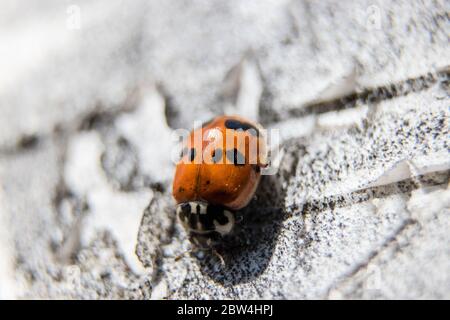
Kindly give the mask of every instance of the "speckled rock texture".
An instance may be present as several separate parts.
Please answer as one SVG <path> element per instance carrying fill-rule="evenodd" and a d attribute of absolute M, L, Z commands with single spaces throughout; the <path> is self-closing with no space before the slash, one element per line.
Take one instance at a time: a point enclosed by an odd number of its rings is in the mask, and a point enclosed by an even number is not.
<path fill-rule="evenodd" d="M 0 187 L 0 298 L 59 299 L 450 299 L 450 178 L 449 133 L 450 100 L 449 1 L 223 1 L 81 1 L 66 2 L 47 0 L 34 4 L 24 1 L 3 1 L 0 5 Z M 223 266 L 214 254 L 191 252 L 186 233 L 176 220 L 171 189 L 176 128 L 192 129 L 194 123 L 225 112 L 243 115 L 279 133 L 279 139 L 271 144 L 273 174 L 264 176 L 253 200 L 241 213 L 243 218 L 236 231 L 217 249 L 226 262 Z"/>

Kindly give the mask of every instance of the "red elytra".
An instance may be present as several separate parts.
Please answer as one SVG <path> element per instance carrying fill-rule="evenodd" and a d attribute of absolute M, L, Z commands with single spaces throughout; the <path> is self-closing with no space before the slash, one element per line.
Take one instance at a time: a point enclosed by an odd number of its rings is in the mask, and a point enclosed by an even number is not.
<path fill-rule="evenodd" d="M 246 206 L 253 196 L 259 183 L 261 175 L 260 168 L 266 166 L 266 143 L 264 134 L 260 125 L 238 116 L 219 116 L 206 123 L 200 128 L 193 130 L 183 143 L 183 152 L 180 160 L 177 165 L 173 183 L 173 195 L 177 203 L 196 201 L 203 201 L 211 204 L 224 206 L 235 211 Z M 201 137 L 201 141 L 196 144 L 193 137 Z"/>

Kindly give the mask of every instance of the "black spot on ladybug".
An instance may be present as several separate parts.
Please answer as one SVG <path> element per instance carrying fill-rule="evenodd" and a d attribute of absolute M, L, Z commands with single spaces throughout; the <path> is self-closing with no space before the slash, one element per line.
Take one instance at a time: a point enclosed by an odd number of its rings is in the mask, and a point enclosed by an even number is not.
<path fill-rule="evenodd" d="M 195 148 L 191 148 L 190 151 L 190 161 L 193 161 L 194 160 L 196 155 L 196 151 Z"/>
<path fill-rule="evenodd" d="M 180 153 L 180 159 L 184 157 L 184 154 L 185 156 L 188 152 L 188 150 L 185 146 Z"/>
<path fill-rule="evenodd" d="M 182 187 L 181 187 L 177 190 L 181 193 L 182 193 L 186 190 Z"/>
<path fill-rule="evenodd" d="M 222 158 L 222 151 L 221 149 L 217 149 L 215 150 L 214 150 L 212 154 L 212 158 L 214 163 L 218 163 Z"/>
<path fill-rule="evenodd" d="M 245 156 L 241 153 L 235 148 L 226 151 L 226 156 L 230 162 L 231 161 L 234 165 L 238 166 L 241 165 L 245 165 Z"/>
<path fill-rule="evenodd" d="M 238 130 L 248 131 L 251 134 L 255 136 L 258 136 L 259 134 L 259 130 L 254 126 L 248 123 L 242 122 L 238 120 L 230 119 L 229 119 L 225 121 L 225 127 L 229 129 Z"/>
<path fill-rule="evenodd" d="M 207 180 L 206 183 L 208 186 L 210 184 L 210 180 Z"/>

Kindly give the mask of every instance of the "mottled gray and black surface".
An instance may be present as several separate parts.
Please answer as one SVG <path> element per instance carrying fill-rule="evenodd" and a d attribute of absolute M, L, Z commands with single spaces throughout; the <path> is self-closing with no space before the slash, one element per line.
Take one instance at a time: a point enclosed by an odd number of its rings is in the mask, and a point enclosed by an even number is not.
<path fill-rule="evenodd" d="M 449 84 L 450 70 L 448 1 L 387 1 L 230 1 L 218 3 L 207 1 L 96 1 L 65 2 L 49 0 L 36 5 L 23 1 L 7 1 L 1 4 L 0 83 L 0 297 L 7 298 L 230 299 L 450 298 Z M 244 218 L 235 237 L 229 238 L 219 250 L 227 264 L 223 267 L 215 256 L 189 254 L 176 258 L 190 248 L 185 232 L 176 222 L 171 194 L 173 129 L 192 127 L 194 121 L 203 121 L 220 113 L 237 113 L 260 122 L 269 129 L 280 129 L 280 150 L 273 162 L 278 168 L 276 175 L 264 176 L 254 199 L 242 213 Z M 80 12 L 79 28 L 73 25 L 73 13 Z"/>

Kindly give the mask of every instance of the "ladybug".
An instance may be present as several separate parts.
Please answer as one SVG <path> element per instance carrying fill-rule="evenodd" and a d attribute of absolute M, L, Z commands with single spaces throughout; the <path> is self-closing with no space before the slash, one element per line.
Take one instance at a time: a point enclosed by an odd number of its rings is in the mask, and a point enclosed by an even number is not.
<path fill-rule="evenodd" d="M 236 223 L 236 211 L 246 206 L 253 197 L 261 177 L 261 168 L 266 167 L 266 142 L 264 130 L 260 125 L 238 116 L 218 116 L 192 131 L 182 144 L 182 151 L 176 169 L 173 184 L 173 196 L 177 203 L 176 212 L 179 220 L 189 234 L 189 239 L 195 248 L 202 250 L 212 249 L 221 242 L 222 238 L 232 233 Z"/>

